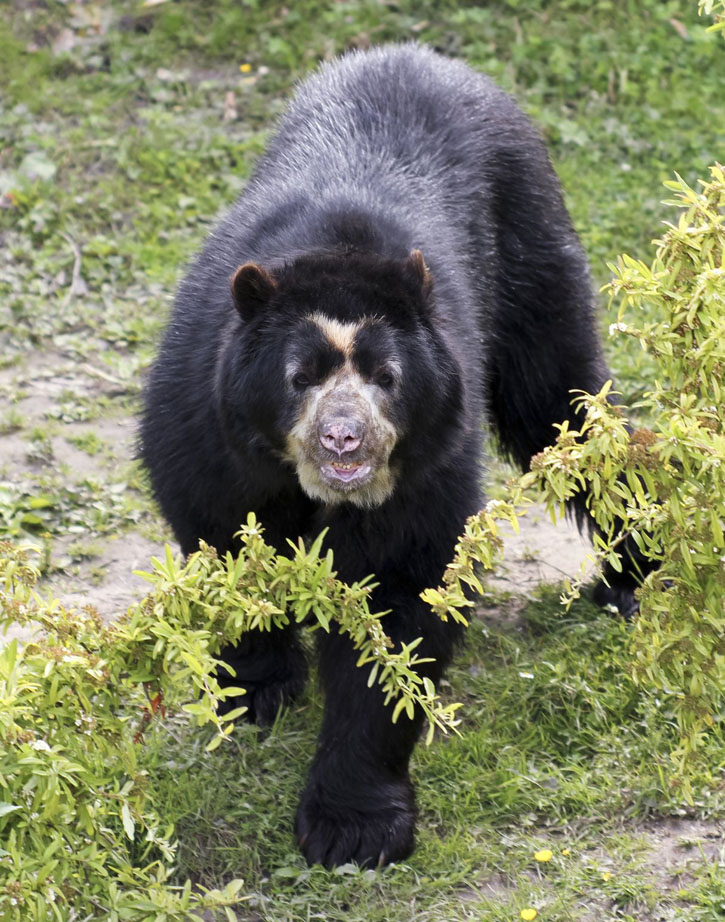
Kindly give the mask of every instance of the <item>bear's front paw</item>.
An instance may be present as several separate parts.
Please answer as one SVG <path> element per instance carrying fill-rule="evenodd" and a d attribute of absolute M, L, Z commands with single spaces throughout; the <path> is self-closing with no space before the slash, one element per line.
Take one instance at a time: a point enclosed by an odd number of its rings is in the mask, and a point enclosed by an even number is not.
<path fill-rule="evenodd" d="M 396 784 L 386 783 L 383 790 L 376 788 L 368 795 L 362 790 L 357 798 L 348 797 L 344 807 L 331 802 L 320 789 L 310 786 L 303 794 L 296 818 L 295 831 L 300 848 L 309 865 L 320 864 L 329 869 L 350 862 L 356 862 L 359 866 L 377 867 L 406 858 L 414 850 L 415 808 L 413 790 L 408 780 Z"/>

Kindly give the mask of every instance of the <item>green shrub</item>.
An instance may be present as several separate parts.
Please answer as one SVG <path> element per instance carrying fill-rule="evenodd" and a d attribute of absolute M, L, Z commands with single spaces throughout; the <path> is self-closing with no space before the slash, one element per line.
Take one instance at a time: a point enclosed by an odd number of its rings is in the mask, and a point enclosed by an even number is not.
<path fill-rule="evenodd" d="M 652 427 L 628 434 L 620 414 L 602 395 L 582 398 L 588 415 L 580 434 L 562 431 L 556 447 L 540 455 L 530 478 L 544 484 L 550 507 L 588 482 L 593 516 L 607 538 L 599 541 L 598 555 L 616 564 L 616 545 L 630 532 L 642 551 L 660 565 L 644 582 L 640 591 L 641 610 L 633 631 L 633 675 L 641 684 L 671 697 L 683 735 L 683 755 L 697 740 L 697 735 L 719 719 L 725 688 L 725 394 L 722 387 L 725 368 L 725 221 L 725 172 L 717 165 L 698 194 L 680 179 L 666 185 L 678 194 L 674 205 L 686 205 L 676 224 L 668 225 L 651 267 L 623 256 L 612 269 L 615 275 L 608 291 L 620 304 L 619 322 L 613 325 L 614 333 L 635 337 L 656 362 L 656 382 L 640 406 Z M 624 531 L 617 535 L 618 521 L 624 522 Z"/>
<path fill-rule="evenodd" d="M 40 627 L 45 631 L 22 645 L 12 639 L 0 652 L 0 918 L 5 922 L 82 919 L 182 920 L 200 918 L 193 911 L 235 903 L 241 882 L 235 880 L 222 892 L 192 893 L 190 886 L 175 889 L 168 885 L 174 854 L 172 831 L 155 813 L 147 794 L 147 780 L 143 765 L 143 729 L 153 714 L 163 709 L 165 696 L 173 702 L 207 681 L 213 693 L 214 681 L 203 677 L 203 670 L 214 664 L 198 640 L 201 627 L 187 632 L 162 616 L 158 621 L 151 599 L 114 625 L 106 627 L 91 608 L 75 613 L 53 601 L 43 602 L 32 589 L 38 575 L 24 551 L 2 542 L 0 546 L 0 623 Z M 174 668 L 187 658 L 194 659 L 194 667 Z M 201 722 L 210 708 L 204 699 Z"/>
<path fill-rule="evenodd" d="M 370 682 L 378 680 L 388 701 L 397 699 L 390 716 L 421 707 L 431 727 L 455 728 L 457 704 L 442 705 L 430 680 L 417 676 L 416 642 L 393 651 L 380 623 L 381 615 L 369 612 L 370 581 L 347 586 L 334 578 L 331 554 L 319 557 L 321 538 L 307 551 L 300 542 L 291 557 L 281 557 L 264 542 L 253 515 L 241 532 L 243 548 L 238 557 L 220 557 L 206 545 L 182 564 L 167 550 L 165 561 L 155 560 L 151 594 L 117 621 L 106 626 L 91 608 L 75 612 L 39 597 L 33 589 L 38 574 L 24 550 L 0 543 L 0 626 L 18 624 L 43 630 L 23 645 L 12 639 L 0 653 L 0 917 L 6 922 L 43 922 L 47 920 L 182 920 L 200 918 L 195 912 L 238 902 L 241 881 L 232 881 L 224 890 L 205 893 L 170 886 L 174 854 L 173 832 L 153 810 L 143 758 L 144 729 L 154 716 L 171 708 L 185 712 L 200 725 L 211 723 L 216 730 L 206 749 L 212 750 L 228 737 L 243 707 L 219 718 L 215 708 L 220 698 L 241 692 L 231 687 L 221 691 L 213 673 L 221 647 L 238 640 L 244 631 L 312 618 L 320 629 L 329 630 L 333 619 L 360 651 L 359 665 L 372 664 Z"/>
<path fill-rule="evenodd" d="M 556 443 L 532 459 L 532 472 L 517 481 L 504 512 L 510 517 L 521 513 L 521 490 L 538 485 L 553 516 L 564 514 L 564 503 L 586 487 L 589 509 L 602 534 L 595 538 L 595 558 L 621 569 L 618 547 L 630 535 L 645 556 L 659 564 L 638 589 L 641 610 L 633 628 L 631 669 L 634 679 L 652 692 L 669 698 L 683 737 L 678 755 L 685 758 L 704 731 L 721 721 L 725 690 L 725 397 L 722 383 L 725 370 L 725 172 L 715 165 L 700 194 L 679 178 L 667 184 L 678 196 L 672 204 L 686 208 L 657 243 L 657 256 L 650 267 L 625 255 L 610 267 L 616 276 L 607 289 L 620 304 L 619 321 L 612 325 L 612 333 L 636 338 L 653 360 L 657 380 L 638 408 L 652 426 L 630 432 L 620 410 L 609 401 L 611 382 L 597 395 L 579 395 L 587 416 L 578 432 L 562 424 Z M 460 576 L 473 585 L 471 566 L 478 560 L 488 563 L 488 548 L 482 556 L 480 541 L 459 545 L 459 557 L 445 577 L 446 588 L 425 596 L 441 611 L 458 604 Z M 473 536 L 490 509 L 469 522 L 467 532 Z M 577 596 L 581 581 L 568 588 L 567 600 Z"/>

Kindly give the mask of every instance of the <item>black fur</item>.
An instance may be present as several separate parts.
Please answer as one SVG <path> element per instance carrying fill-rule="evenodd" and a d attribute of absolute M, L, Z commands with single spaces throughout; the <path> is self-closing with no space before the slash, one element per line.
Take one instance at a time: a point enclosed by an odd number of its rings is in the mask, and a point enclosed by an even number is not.
<path fill-rule="evenodd" d="M 481 425 L 491 422 L 505 451 L 522 467 L 555 438 L 554 424 L 572 416 L 570 390 L 597 391 L 609 375 L 598 343 L 587 262 L 563 203 L 561 191 L 538 133 L 510 98 L 486 78 L 424 48 L 408 45 L 352 54 L 326 66 L 300 86 L 244 193 L 210 237 L 180 286 L 174 311 L 146 392 L 141 444 L 155 493 L 186 554 L 196 550 L 200 537 L 225 552 L 250 509 L 258 513 L 269 541 L 283 551 L 286 537 L 317 534 L 326 525 L 340 578 L 353 581 L 373 572 L 380 584 L 372 601 L 377 610 L 392 609 L 384 624 L 394 640 L 425 637 L 420 653 L 436 658 L 427 671 L 437 681 L 450 658 L 457 630 L 433 617 L 418 597 L 422 589 L 438 583 L 466 517 L 481 507 Z M 319 744 L 297 816 L 296 833 L 307 860 L 331 866 L 351 860 L 376 864 L 403 858 L 413 849 L 415 806 L 407 765 L 420 728 L 420 716 L 393 725 L 377 688 L 369 688 L 348 641 L 333 632 L 320 643 L 320 672 L 327 700 Z M 404 373 L 389 409 L 399 436 L 391 460 L 399 474 L 389 500 L 374 508 L 316 503 L 303 492 L 283 446 L 299 399 L 284 377 L 284 355 L 315 354 L 305 375 L 322 376 L 341 358 L 324 352 L 319 332 L 300 321 L 313 310 L 344 322 L 374 316 L 378 323 L 355 343 L 361 375 L 372 375 L 377 362 L 393 353 Z M 280 703 L 299 691 L 305 676 L 304 658 L 292 630 L 268 638 L 251 637 L 227 655 L 248 695 L 251 717 L 269 722 Z M 616 597 L 630 604 L 634 582 L 629 576 Z M 423 252 L 431 278 L 408 256 L 416 248 Z M 240 265 L 257 264 L 235 279 L 236 306 L 229 283 Z"/>

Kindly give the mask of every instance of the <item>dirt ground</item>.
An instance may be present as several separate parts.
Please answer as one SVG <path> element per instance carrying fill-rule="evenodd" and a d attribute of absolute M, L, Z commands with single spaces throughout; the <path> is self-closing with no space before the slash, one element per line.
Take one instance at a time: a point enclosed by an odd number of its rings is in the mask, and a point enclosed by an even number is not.
<path fill-rule="evenodd" d="M 15 538 L 42 548 L 43 576 L 38 589 L 44 594 L 56 596 L 67 605 L 93 604 L 106 619 L 115 617 L 144 595 L 145 583 L 134 571 L 150 569 L 150 558 L 163 550 L 163 539 L 170 539 L 141 487 L 139 466 L 135 460 L 136 426 L 134 416 L 118 401 L 120 386 L 92 365 L 78 365 L 71 354 L 58 353 L 29 356 L 0 371 L 0 407 L 9 409 L 0 436 L 0 510 L 16 531 Z"/>

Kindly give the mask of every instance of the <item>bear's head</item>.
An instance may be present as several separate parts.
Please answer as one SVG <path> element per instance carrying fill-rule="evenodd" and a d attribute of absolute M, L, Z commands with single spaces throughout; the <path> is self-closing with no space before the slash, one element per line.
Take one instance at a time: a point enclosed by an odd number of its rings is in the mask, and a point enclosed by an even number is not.
<path fill-rule="evenodd" d="M 326 504 L 352 503 L 364 507 L 378 506 L 390 497 L 407 467 L 419 469 L 437 453 L 442 433 L 454 421 L 460 422 L 462 388 L 459 369 L 436 327 L 432 279 L 419 250 L 395 261 L 369 253 L 303 256 L 279 268 L 264 268 L 252 262 L 240 266 L 231 280 L 232 298 L 243 324 L 230 337 L 222 353 L 223 376 L 218 383 L 225 419 L 241 438 L 251 439 L 293 466 L 305 494 Z"/>

